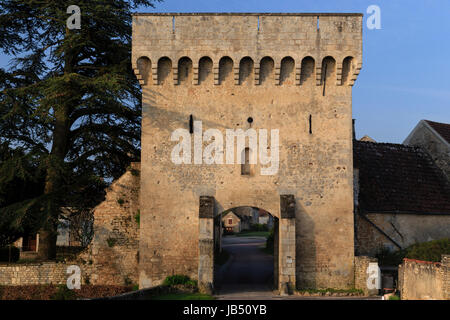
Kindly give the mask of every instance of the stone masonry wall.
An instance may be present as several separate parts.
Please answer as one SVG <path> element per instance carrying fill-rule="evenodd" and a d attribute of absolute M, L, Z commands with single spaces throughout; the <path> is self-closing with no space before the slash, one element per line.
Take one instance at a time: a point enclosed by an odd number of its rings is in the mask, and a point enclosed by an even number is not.
<path fill-rule="evenodd" d="M 376 258 L 364 256 L 355 256 L 355 288 L 358 289 L 363 290 L 364 294 L 368 295 L 374 292 L 369 292 L 369 290 L 367 286 L 367 282 L 368 276 L 367 270 L 370 263 L 377 263 L 378 261 Z"/>
<path fill-rule="evenodd" d="M 139 230 L 139 224 L 137 220 L 140 218 L 139 203 L 139 189 L 140 163 L 132 163 L 129 169 L 118 179 L 111 184 L 107 191 L 105 200 L 94 209 L 94 237 L 91 243 L 85 252 L 79 257 L 82 265 L 82 270 L 87 270 L 88 267 L 87 275 L 91 284 L 119 285 L 138 283 L 138 272 L 137 268 L 139 256 L 138 252 Z"/>
<path fill-rule="evenodd" d="M 94 209 L 94 237 L 88 248 L 77 257 L 75 261 L 19 264 L 0 264 L 0 285 L 57 284 L 65 284 L 68 278 L 67 267 L 74 264 L 81 268 L 82 284 L 121 285 L 137 284 L 138 280 L 138 241 L 139 225 L 136 220 L 139 213 L 139 185 L 140 163 L 132 163 L 130 167 L 120 178 L 113 182 L 107 190 L 106 199 Z"/>
<path fill-rule="evenodd" d="M 8 286 L 21 285 L 51 284 L 65 284 L 68 276 L 66 272 L 69 265 L 64 263 L 48 262 L 43 262 L 41 263 L 15 264 L 0 264 L 0 285 Z"/>
<path fill-rule="evenodd" d="M 448 282 L 450 270 L 450 266 L 448 265 L 449 255 L 442 257 L 442 262 L 440 263 L 408 259 L 404 259 L 403 263 L 399 266 L 399 288 L 402 300 L 450 300 L 450 287 Z"/>
<path fill-rule="evenodd" d="M 450 237 L 450 215 L 436 215 L 426 214 L 422 215 L 412 214 L 388 214 L 384 213 L 380 214 L 373 213 L 365 215 L 370 220 L 388 235 L 392 239 L 403 248 L 405 248 L 413 244 Z M 387 248 L 391 250 L 396 250 L 399 248 L 369 223 L 358 215 L 355 216 L 356 225 L 356 254 L 373 256 L 383 248 Z"/>
<path fill-rule="evenodd" d="M 132 65 L 142 86 L 143 112 L 142 126 L 141 219 L 139 277 L 140 287 L 157 286 L 170 274 L 185 274 L 197 279 L 199 255 L 199 219 L 197 214 L 200 196 L 212 196 L 216 202 L 216 214 L 238 206 L 260 207 L 280 219 L 280 195 L 293 195 L 295 200 L 295 227 L 283 228 L 295 232 L 295 256 L 281 257 L 286 251 L 280 250 L 279 261 L 289 261 L 296 275 L 297 287 L 350 288 L 354 283 L 352 116 L 352 86 L 361 68 L 362 54 L 362 14 L 135 14 L 133 18 Z M 171 161 L 172 148 L 179 142 L 170 140 L 172 133 L 179 128 L 195 131 L 191 138 L 209 129 L 217 129 L 223 134 L 229 129 L 279 130 L 279 171 L 273 175 L 261 175 L 261 161 L 251 165 L 250 175 L 241 175 L 241 164 L 176 164 Z M 202 120 L 202 127 L 196 124 L 190 129 L 190 123 Z M 281 233 L 279 239 L 292 240 Z M 272 146 L 269 137 L 268 150 Z M 203 147 L 209 144 L 201 140 Z"/>

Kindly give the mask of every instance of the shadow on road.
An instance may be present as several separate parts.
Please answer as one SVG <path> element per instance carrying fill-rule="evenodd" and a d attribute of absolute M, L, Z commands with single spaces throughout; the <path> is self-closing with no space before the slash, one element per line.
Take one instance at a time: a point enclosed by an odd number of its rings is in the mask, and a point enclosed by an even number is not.
<path fill-rule="evenodd" d="M 273 274 L 274 270 L 273 261 L 273 257 L 263 251 L 267 239 L 263 237 L 247 237 L 225 236 L 222 241 L 222 248 L 230 253 L 230 259 L 223 265 L 218 268 L 216 275 L 216 287 L 218 295 L 223 296 L 231 296 L 236 294 L 243 295 L 265 295 L 272 296 L 273 284 Z"/>

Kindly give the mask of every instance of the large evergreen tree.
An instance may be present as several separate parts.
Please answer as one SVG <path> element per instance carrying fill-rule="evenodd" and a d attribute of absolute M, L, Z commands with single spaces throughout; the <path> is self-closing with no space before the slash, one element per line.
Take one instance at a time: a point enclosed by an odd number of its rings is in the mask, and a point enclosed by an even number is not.
<path fill-rule="evenodd" d="M 53 259 L 56 253 L 56 227 L 62 206 L 73 205 L 82 198 L 84 206 L 101 184 L 100 178 L 113 179 L 121 175 L 130 161 L 138 161 L 140 154 L 140 127 L 141 107 L 139 87 L 131 68 L 131 14 L 138 6 L 152 7 L 154 0 L 77 0 L 75 4 L 81 9 L 81 29 L 71 29 L 67 28 L 67 8 L 71 3 L 59 0 L 1 0 L 0 5 L 0 50 L 13 57 L 8 71 L 0 69 L 0 144 L 9 150 L 21 150 L 11 153 L 7 160 L 0 163 L 0 173 L 9 173 L 11 177 L 30 171 L 30 161 L 38 170 L 43 170 L 45 178 L 41 194 L 30 193 L 26 196 L 19 197 L 16 202 L 0 209 L 0 219 L 7 222 L 30 216 L 40 229 L 39 254 L 40 259 Z M 38 181 L 39 177 L 28 176 L 31 180 Z M 18 225 L 16 220 L 9 225 Z"/>

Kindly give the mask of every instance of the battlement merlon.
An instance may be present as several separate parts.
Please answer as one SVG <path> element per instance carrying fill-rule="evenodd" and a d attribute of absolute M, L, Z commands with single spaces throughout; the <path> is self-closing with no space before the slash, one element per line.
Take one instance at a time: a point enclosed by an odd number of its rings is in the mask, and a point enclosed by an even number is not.
<path fill-rule="evenodd" d="M 355 65 L 355 70 L 351 76 L 353 84 L 357 77 L 362 66 L 362 41 L 363 15 L 358 13 L 139 13 L 133 15 L 132 52 L 132 65 L 134 69 L 138 69 L 137 60 L 142 57 L 150 58 L 154 69 L 159 58 L 168 57 L 175 64 L 181 57 L 189 57 L 194 63 L 204 56 L 210 57 L 216 64 L 223 56 L 228 56 L 234 61 L 240 61 L 243 57 L 248 56 L 256 62 L 267 56 L 271 57 L 278 66 L 283 58 L 288 56 L 294 59 L 296 65 L 300 65 L 303 58 L 310 56 L 317 62 L 329 56 L 333 57 L 337 63 L 337 72 L 342 66 L 342 61 L 347 57 L 352 57 Z"/>

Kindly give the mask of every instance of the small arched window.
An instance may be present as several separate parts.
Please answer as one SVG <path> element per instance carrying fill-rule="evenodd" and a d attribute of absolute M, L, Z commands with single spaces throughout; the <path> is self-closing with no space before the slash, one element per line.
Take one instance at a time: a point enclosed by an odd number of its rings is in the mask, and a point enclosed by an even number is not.
<path fill-rule="evenodd" d="M 241 85 L 245 83 L 246 84 L 252 84 L 254 78 L 253 75 L 254 65 L 253 60 L 249 57 L 245 57 L 241 59 L 239 67 L 239 84 Z"/>
<path fill-rule="evenodd" d="M 167 57 L 163 57 L 159 59 L 158 64 L 158 68 L 157 72 L 158 78 L 158 85 L 162 85 L 170 83 L 170 81 L 172 73 L 172 64 L 171 60 Z"/>

